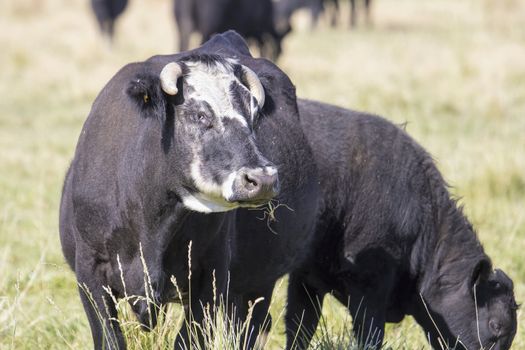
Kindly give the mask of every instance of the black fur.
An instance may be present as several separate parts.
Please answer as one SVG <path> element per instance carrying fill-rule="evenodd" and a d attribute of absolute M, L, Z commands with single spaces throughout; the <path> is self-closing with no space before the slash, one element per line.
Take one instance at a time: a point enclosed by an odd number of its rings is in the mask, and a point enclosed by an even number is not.
<path fill-rule="evenodd" d="M 146 61 L 127 65 L 114 76 L 97 97 L 80 135 L 74 158 L 66 176 L 60 208 L 60 237 L 65 258 L 75 273 L 80 287 L 80 294 L 91 328 L 95 349 L 125 349 L 125 345 L 113 301 L 102 287 L 108 286 L 117 299 L 126 295 L 146 296 L 141 256 L 145 259 L 153 290 L 152 298 L 161 305 L 178 296 L 169 276 L 174 276 L 181 291 L 186 293 L 190 287 L 187 277 L 190 269 L 188 262 L 189 246 L 191 241 L 191 297 L 188 301 L 195 321 L 199 322 L 203 317 L 201 304 L 213 303 L 213 280 L 219 295 L 225 295 L 228 278 L 230 283 L 229 297 L 240 320 L 246 317 L 249 302 L 261 297 L 266 298 L 254 309 L 251 334 L 257 334 L 266 317 L 275 280 L 299 266 L 312 236 L 317 205 L 318 182 L 310 148 L 300 127 L 294 88 L 287 76 L 269 61 L 249 57 L 246 45 L 236 33 L 230 32 L 214 38 L 200 48 L 188 53 L 154 57 Z M 179 101 L 159 91 L 158 75 L 166 63 L 202 57 L 207 61 L 210 53 L 219 53 L 224 57 L 234 57 L 257 73 L 266 91 L 267 101 L 249 134 L 232 132 L 229 138 L 233 148 L 237 142 L 244 142 L 242 151 L 235 151 L 234 159 L 249 158 L 250 149 L 259 155 L 247 161 L 267 160 L 278 168 L 281 191 L 276 199 L 294 209 L 279 208 L 276 212 L 277 222 L 260 221 L 261 211 L 238 209 L 223 213 L 204 214 L 188 210 L 181 204 L 181 198 L 196 189 L 188 178 L 189 150 L 195 137 L 200 140 L 198 121 L 193 120 L 194 114 L 185 112 L 191 102 L 187 97 Z M 140 299 L 132 308 L 145 328 L 155 327 L 157 310 Z M 175 343 L 187 342 L 188 331 L 184 326 Z M 219 167 L 222 152 L 208 156 Z M 183 96 L 185 88 L 183 78 L 178 81 Z M 255 340 L 253 335 L 247 342 L 251 347 Z M 143 101 L 145 92 L 151 97 L 147 102 Z"/>
<path fill-rule="evenodd" d="M 450 195 L 445 182 L 428 153 L 401 129 L 381 118 L 301 99 L 298 103 L 303 128 L 312 147 L 318 168 L 322 192 L 314 247 L 302 268 L 292 273 L 290 277 L 288 309 L 286 318 L 289 348 L 298 328 L 297 323 L 302 319 L 304 334 L 313 334 L 319 319 L 316 301 L 321 303 L 326 293 L 332 293 L 342 303 L 348 306 L 353 316 L 354 331 L 358 339 L 382 342 L 385 322 L 399 322 L 407 315 L 412 315 L 422 327 L 434 348 L 441 349 L 437 338 L 443 336 L 442 344 L 454 345 L 458 337 L 467 349 L 509 349 L 516 330 L 516 309 L 512 281 L 500 270 L 492 271 L 492 265 L 469 222 Z M 305 336 L 298 346 L 305 348 L 311 337 Z M 479 324 L 476 320 L 474 290 L 477 298 Z M 375 339 L 365 338 L 373 334 Z"/>

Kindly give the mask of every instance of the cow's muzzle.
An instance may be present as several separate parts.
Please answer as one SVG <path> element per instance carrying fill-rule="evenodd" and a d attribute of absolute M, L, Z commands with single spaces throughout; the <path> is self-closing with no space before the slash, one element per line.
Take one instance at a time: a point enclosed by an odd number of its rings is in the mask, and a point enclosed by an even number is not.
<path fill-rule="evenodd" d="M 273 166 L 267 166 L 253 169 L 244 168 L 240 169 L 235 175 L 232 185 L 232 195 L 226 199 L 230 202 L 236 202 L 246 204 L 260 205 L 265 204 L 279 193 L 280 186 L 279 182 L 277 169 Z"/>

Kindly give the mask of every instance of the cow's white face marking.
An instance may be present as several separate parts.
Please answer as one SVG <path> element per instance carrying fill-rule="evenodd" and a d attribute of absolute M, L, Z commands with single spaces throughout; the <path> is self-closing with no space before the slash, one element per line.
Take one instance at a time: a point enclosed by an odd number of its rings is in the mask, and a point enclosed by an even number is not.
<path fill-rule="evenodd" d="M 220 64 L 211 66 L 198 62 L 188 62 L 187 66 L 191 72 L 185 77 L 186 81 L 194 90 L 189 93 L 188 98 L 200 101 L 205 101 L 209 104 L 215 115 L 220 121 L 224 118 L 234 119 L 242 125 L 247 128 L 248 124 L 246 120 L 234 107 L 230 93 L 231 83 L 238 82 L 240 87 L 246 89 L 249 93 L 249 90 L 240 83 L 233 73 L 233 68 Z"/>
<path fill-rule="evenodd" d="M 190 166 L 191 177 L 197 189 L 202 192 L 217 197 L 221 196 L 222 190 L 221 185 L 210 179 L 208 179 L 202 175 L 201 170 L 201 162 L 197 152 L 196 153 L 194 148 L 193 160 Z"/>
<path fill-rule="evenodd" d="M 231 61 L 208 64 L 197 61 L 190 61 L 184 62 L 189 72 L 184 77 L 184 82 L 188 87 L 184 96 L 185 100 L 205 104 L 207 109 L 211 109 L 213 116 L 213 133 L 218 133 L 214 136 L 226 142 L 239 142 L 244 136 L 235 141 L 228 139 L 225 133 L 227 128 L 237 129 L 237 132 L 246 133 L 246 141 L 241 141 L 238 147 L 253 148 L 252 152 L 258 157 L 262 157 L 250 140 L 251 131 L 248 123 L 252 121 L 253 116 L 246 110 L 244 112 L 236 109 L 231 91 L 233 85 L 238 89 L 243 89 L 242 93 L 246 96 L 252 96 L 249 89 L 234 75 L 234 65 L 238 63 L 232 60 Z M 183 204 L 188 208 L 195 211 L 207 213 L 214 212 L 222 212 L 234 209 L 242 205 L 228 200 L 234 196 L 234 182 L 238 175 L 238 170 L 232 161 L 228 170 L 219 177 L 210 176 L 208 172 L 208 164 L 201 158 L 206 147 L 221 147 L 219 144 L 206 145 L 202 140 L 196 139 L 191 145 L 191 151 L 192 155 L 188 170 L 196 192 L 191 192 L 181 196 Z M 252 97 L 248 105 L 252 104 L 254 99 Z M 273 174 L 275 169 L 271 167 Z M 248 114 L 243 116 L 242 112 Z M 243 204 L 244 207 L 250 204 Z"/>
<path fill-rule="evenodd" d="M 234 182 L 237 176 L 237 172 L 235 171 L 229 174 L 224 182 L 222 186 L 222 197 L 226 199 L 226 200 L 230 200 L 233 196 L 234 192 L 233 193 L 233 188 Z"/>
<path fill-rule="evenodd" d="M 221 212 L 228 211 L 234 209 L 238 207 L 238 205 L 234 203 L 229 203 L 218 198 L 213 198 L 201 193 L 197 193 L 195 194 L 190 194 L 182 197 L 182 201 L 185 207 L 191 210 L 204 213 Z"/>

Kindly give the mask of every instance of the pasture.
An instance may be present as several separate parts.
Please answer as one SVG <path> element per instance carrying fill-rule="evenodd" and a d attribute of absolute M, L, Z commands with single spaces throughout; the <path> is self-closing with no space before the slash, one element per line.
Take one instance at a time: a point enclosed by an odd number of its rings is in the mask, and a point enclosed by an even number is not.
<path fill-rule="evenodd" d="M 297 95 L 381 115 L 397 123 L 406 123 L 406 130 L 434 156 L 453 193 L 458 196 L 494 264 L 507 272 L 514 281 L 517 302 L 525 301 L 525 28 L 525 3 L 518 0 L 378 0 L 374 3 L 372 28 L 361 25 L 354 31 L 349 31 L 346 2 L 341 25 L 332 29 L 325 20 L 312 32 L 304 13 L 293 18 L 297 29 L 284 40 L 284 53 L 278 63 L 297 86 Z M 133 0 L 117 25 L 115 46 L 110 50 L 100 37 L 88 1 L 46 0 L 19 0 L 0 2 L 0 225 L 0 349 L 83 349 L 91 347 L 91 335 L 78 295 L 75 278 L 62 257 L 58 234 L 58 211 L 62 182 L 84 120 L 97 93 L 118 69 L 128 62 L 143 60 L 153 55 L 175 52 L 176 39 L 171 0 Z M 428 347 L 418 326 L 408 317 L 401 324 L 387 326 L 386 344 L 394 349 L 419 349 Z M 275 291 L 272 312 L 275 324 L 266 349 L 280 349 L 284 343 L 283 308 L 286 288 L 284 279 Z M 339 304 L 331 300 L 323 309 L 326 331 L 335 337 L 350 326 L 350 318 Z M 518 329 L 513 348 L 525 350 L 524 309 L 518 311 Z M 150 339 L 154 334 L 137 345 L 130 344 L 130 349 L 162 348 L 162 343 Z M 173 307 L 170 312 L 175 322 L 181 309 Z"/>

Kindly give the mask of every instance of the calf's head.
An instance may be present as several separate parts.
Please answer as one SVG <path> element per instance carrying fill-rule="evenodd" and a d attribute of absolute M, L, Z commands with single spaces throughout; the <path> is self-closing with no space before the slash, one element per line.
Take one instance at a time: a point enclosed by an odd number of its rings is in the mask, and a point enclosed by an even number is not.
<path fill-rule="evenodd" d="M 218 212 L 230 210 L 239 207 L 252 207 L 264 204 L 277 195 L 279 188 L 277 168 L 261 154 L 256 143 L 254 127 L 265 101 L 265 91 L 258 77 L 251 69 L 232 60 L 213 55 L 191 56 L 184 59 L 166 64 L 158 77 L 154 77 L 147 82 L 139 78 L 131 82 L 128 92 L 144 109 L 147 104 L 154 106 L 155 113 L 163 115 L 164 130 L 162 134 L 166 161 L 170 162 L 170 177 L 176 180 L 173 190 L 188 209 L 201 212 Z"/>
<path fill-rule="evenodd" d="M 492 270 L 490 262 L 482 259 L 474 268 L 460 286 L 443 284 L 438 283 L 433 290 L 424 298 L 429 310 L 423 326 L 430 336 L 433 347 L 438 348 L 445 344 L 454 349 L 482 349 L 505 350 L 510 348 L 517 329 L 517 306 L 514 296 L 512 280 L 500 269 Z M 432 316 L 432 320 L 428 319 L 428 315 Z"/>

